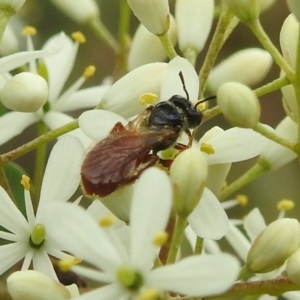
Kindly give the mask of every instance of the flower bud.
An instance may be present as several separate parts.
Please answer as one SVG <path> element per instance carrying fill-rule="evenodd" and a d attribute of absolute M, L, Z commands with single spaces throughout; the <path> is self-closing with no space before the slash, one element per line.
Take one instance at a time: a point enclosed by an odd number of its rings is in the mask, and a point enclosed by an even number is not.
<path fill-rule="evenodd" d="M 299 1 L 297 0 L 287 0 L 287 2 L 289 9 L 294 15 L 297 19 L 299 23 L 300 21 L 300 10 Z"/>
<path fill-rule="evenodd" d="M 235 82 L 229 82 L 224 84 L 218 89 L 217 96 L 217 102 L 225 118 L 231 123 L 235 126 L 246 128 L 252 128 L 258 123 L 260 115 L 260 107 L 259 102 L 256 96 L 252 90 L 246 86 L 242 84 Z"/>
<path fill-rule="evenodd" d="M 14 0 L 10 1 L 4 0 L 0 0 L 0 6 L 9 7 L 15 11 L 16 12 L 23 6 L 26 0 Z"/>
<path fill-rule="evenodd" d="M 208 87 L 212 93 L 216 93 L 217 90 L 223 83 L 233 81 L 242 83 L 248 86 L 252 86 L 257 84 L 266 76 L 270 69 L 273 61 L 271 55 L 267 51 L 257 48 L 249 48 L 237 52 L 232 55 L 223 61 L 213 69 L 209 76 L 208 81 Z"/>
<path fill-rule="evenodd" d="M 127 0 L 130 7 L 135 15 L 144 26 L 151 32 L 156 35 L 161 35 L 167 32 L 169 28 L 170 24 L 170 17 L 168 0 Z"/>
<path fill-rule="evenodd" d="M 18 271 L 13 273 L 8 277 L 7 281 L 7 285 L 8 291 L 11 296 L 13 300 L 57 300 L 72 299 L 69 290 L 64 286 L 58 282 L 49 278 L 46 276 L 36 271 L 30 270 L 26 271 Z"/>
<path fill-rule="evenodd" d="M 293 160 L 297 157 L 296 153 L 289 149 L 272 141 L 268 141 L 268 143 L 265 148 L 262 152 L 259 158 L 258 163 L 259 163 L 265 166 L 267 165 L 270 170 L 274 170 L 279 168 Z M 275 133 L 281 137 L 290 141 L 291 142 L 296 143 L 298 138 L 298 133 L 297 124 L 290 119 L 289 117 L 285 117 L 278 125 L 275 129 Z"/>
<path fill-rule="evenodd" d="M 183 54 L 187 49 L 191 49 L 197 53 L 201 52 L 204 46 L 210 31 L 212 24 L 213 20 L 214 8 L 214 0 L 208 0 L 204 1 L 200 0 L 177 0 L 176 3 L 175 13 L 176 17 L 178 32 L 178 37 L 179 47 Z"/>
<path fill-rule="evenodd" d="M 167 54 L 160 41 L 158 37 L 149 32 L 141 23 L 134 35 L 129 52 L 128 57 L 128 69 L 131 70 L 148 63 L 159 62 L 163 61 L 167 58 Z M 173 17 L 170 14 L 170 28 L 168 34 L 173 45 L 175 45 L 177 41 L 176 23 Z"/>
<path fill-rule="evenodd" d="M 261 233 L 258 236 L 253 243 L 248 254 L 246 264 L 248 270 L 254 273 L 264 273 L 272 271 L 281 266 L 285 261 L 288 258 L 298 249 L 300 241 L 300 226 L 298 220 L 294 219 L 284 218 L 275 221 L 268 225 L 266 229 Z"/>
<path fill-rule="evenodd" d="M 99 18 L 100 13 L 97 5 L 95 1 L 93 0 L 62 0 L 64 1 L 58 0 L 51 0 L 51 1 L 57 8 L 71 19 L 76 22 L 79 23 L 85 23 L 92 19 Z"/>
<path fill-rule="evenodd" d="M 151 93 L 158 95 L 160 91 L 161 80 L 166 70 L 168 64 L 164 63 L 153 63 L 145 65 L 133 70 L 117 81 L 116 81 L 104 95 L 98 107 L 98 108 L 108 110 L 116 113 L 126 118 L 132 117 L 142 112 L 146 107 L 139 102 L 139 98 L 142 94 Z"/>
<path fill-rule="evenodd" d="M 190 148 L 185 150 L 177 156 L 171 166 L 170 171 L 170 178 L 172 183 L 174 195 L 173 197 L 174 203 L 174 209 L 177 214 L 186 217 L 193 211 L 195 207 L 199 202 L 204 189 L 207 175 L 207 163 L 205 158 L 199 150 L 195 148 Z"/>
<path fill-rule="evenodd" d="M 1 101 L 3 105 L 12 110 L 23 112 L 35 112 L 41 108 L 46 102 L 48 98 L 48 92 L 49 92 L 47 83 L 44 78 L 36 74 L 28 72 L 23 72 L 16 75 L 5 84 L 0 94 Z"/>
<path fill-rule="evenodd" d="M 9 26 L 10 22 L 6 27 L 4 33 L 4 34 L 0 43 L 0 55 L 2 56 L 6 56 L 15 53 L 19 52 L 18 41 L 18 39 L 13 30 L 11 26 Z"/>
<path fill-rule="evenodd" d="M 300 250 L 298 250 L 295 252 L 288 258 L 286 268 L 286 272 L 289 278 L 290 279 L 295 283 L 298 285 L 300 285 Z"/>
<path fill-rule="evenodd" d="M 228 6 L 232 13 L 236 15 L 242 22 L 250 22 L 256 20 L 259 16 L 260 11 L 260 7 L 259 2 L 262 0 L 225 0 L 225 2 Z"/>

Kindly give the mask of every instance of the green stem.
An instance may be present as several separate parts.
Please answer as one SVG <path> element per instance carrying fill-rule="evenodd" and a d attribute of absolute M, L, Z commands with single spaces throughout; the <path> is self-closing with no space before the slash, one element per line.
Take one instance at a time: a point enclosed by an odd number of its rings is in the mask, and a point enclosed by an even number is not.
<path fill-rule="evenodd" d="M 268 171 L 268 167 L 264 165 L 257 163 L 255 165 L 248 170 L 240 177 L 224 189 L 222 191 L 220 194 L 219 199 L 221 201 L 225 200 L 226 198 L 235 192 L 255 179 L 265 172 Z"/>
<path fill-rule="evenodd" d="M 119 47 L 117 42 L 101 21 L 101 20 L 95 18 L 91 18 L 93 19 L 88 20 L 87 25 L 96 35 L 98 37 L 107 44 L 107 45 L 111 47 L 115 54 L 118 54 L 119 52 Z"/>
<path fill-rule="evenodd" d="M 40 190 L 44 173 L 46 161 L 46 155 L 47 147 L 46 143 L 43 143 L 38 146 L 36 150 L 35 173 L 34 171 L 34 184 L 35 188 L 33 189 L 35 194 L 33 198 L 36 200 L 39 198 Z M 44 122 L 41 121 L 37 124 L 38 128 L 38 137 L 43 136 L 47 131 L 47 127 Z"/>
<path fill-rule="evenodd" d="M 15 13 L 15 11 L 10 7 L 12 6 L 3 4 L 1 5 L 0 6 L 0 42 L 1 42 L 5 29 L 10 19 Z"/>
<path fill-rule="evenodd" d="M 257 97 L 259 97 L 272 92 L 278 90 L 283 87 L 287 85 L 291 84 L 291 83 L 286 76 L 275 79 L 274 81 L 267 83 L 267 84 L 256 89 L 254 91 Z"/>
<path fill-rule="evenodd" d="M 177 216 L 177 217 L 174 230 L 171 244 L 170 249 L 167 260 L 167 264 L 173 264 L 176 260 L 176 258 L 178 251 L 187 222 L 187 220 L 185 217 Z"/>
<path fill-rule="evenodd" d="M 252 129 L 270 140 L 271 140 L 293 151 L 294 152 L 296 152 L 296 145 L 285 139 L 284 139 L 272 131 L 271 131 L 262 124 L 261 123 L 257 123 L 257 125 L 253 128 Z"/>
<path fill-rule="evenodd" d="M 14 203 L 16 203 L 16 202 L 15 198 L 8 181 L 4 170 L 2 166 L 0 169 L 0 186 L 4 187 L 3 188 L 7 193 Z"/>
<path fill-rule="evenodd" d="M 268 36 L 263 29 L 260 23 L 259 19 L 255 19 L 251 23 L 247 23 L 247 24 L 259 41 L 262 45 L 270 54 L 273 58 L 275 62 L 285 73 L 288 79 L 292 82 L 294 81 L 295 73 L 294 71 L 282 56 L 278 50 L 271 41 Z"/>
<path fill-rule="evenodd" d="M 202 122 L 205 122 L 220 114 L 221 112 L 221 111 L 218 105 L 216 106 L 215 106 L 209 109 L 207 109 L 203 112 L 202 113 L 203 119 L 202 117 Z"/>
<path fill-rule="evenodd" d="M 218 23 L 213 36 L 203 64 L 199 74 L 199 84 L 200 88 L 199 93 L 199 99 L 203 98 L 206 85 L 209 74 L 214 64 L 219 52 L 221 49 L 225 41 L 224 35 L 228 26 L 230 23 L 233 16 L 231 12 L 227 8 L 223 7 L 219 18 Z"/>
<path fill-rule="evenodd" d="M 197 237 L 196 242 L 194 253 L 196 255 L 198 254 L 202 254 L 204 243 L 204 239 L 200 237 Z"/>
<path fill-rule="evenodd" d="M 176 51 L 171 41 L 167 32 L 163 34 L 158 36 L 170 60 L 176 57 L 177 55 Z"/>
<path fill-rule="evenodd" d="M 292 291 L 296 291 L 300 290 L 300 287 L 294 283 L 289 279 L 284 277 L 274 279 L 262 281 L 256 281 L 242 282 L 234 284 L 232 288 L 220 295 L 216 296 L 202 298 L 202 300 L 209 300 L 207 299 L 214 300 L 223 299 L 233 297 L 240 299 L 246 295 L 258 295 L 267 294 L 275 296 L 279 296 L 286 292 Z"/>
<path fill-rule="evenodd" d="M 1 167 L 5 164 L 16 159 L 37 148 L 40 144 L 49 142 L 66 133 L 78 128 L 78 120 L 75 120 L 63 126 L 48 132 L 42 136 L 35 139 L 9 152 L 0 155 L 0 167 Z"/>

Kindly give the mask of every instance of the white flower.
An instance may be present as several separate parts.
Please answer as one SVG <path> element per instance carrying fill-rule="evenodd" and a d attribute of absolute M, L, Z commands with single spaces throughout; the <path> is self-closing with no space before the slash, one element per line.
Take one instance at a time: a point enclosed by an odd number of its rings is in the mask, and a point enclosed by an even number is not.
<path fill-rule="evenodd" d="M 0 237 L 11 243 L 0 246 L 0 258 L 2 261 L 0 268 L 0 273 L 3 273 L 24 258 L 22 266 L 22 270 L 27 270 L 32 262 L 34 269 L 43 273 L 56 280 L 56 276 L 51 261 L 48 254 L 59 259 L 69 256 L 61 251 L 65 248 L 59 248 L 56 241 L 56 234 L 50 230 L 53 223 L 56 219 L 55 215 L 50 216 L 47 209 L 47 204 L 55 202 L 63 202 L 68 200 L 77 189 L 79 182 L 79 170 L 83 152 L 83 147 L 79 140 L 73 137 L 66 136 L 62 138 L 57 142 L 52 151 L 48 161 L 41 189 L 39 205 L 35 216 L 29 191 L 28 183 L 25 183 L 25 201 L 27 220 L 14 204 L 2 187 L 0 189 L 0 201 L 2 209 L 0 211 L 0 225 L 7 231 L 0 231 Z M 45 215 L 50 217 L 46 222 Z M 39 240 L 38 245 L 35 241 Z"/>
<path fill-rule="evenodd" d="M 90 74 L 86 75 L 85 73 L 68 89 L 62 93 L 63 87 L 73 67 L 75 61 L 75 57 L 78 49 L 78 43 L 74 42 L 63 33 L 61 33 L 48 40 L 44 46 L 42 53 L 49 53 L 50 49 L 56 48 L 60 46 L 59 50 L 44 58 L 44 62 L 47 70 L 49 89 L 49 98 L 46 105 L 36 113 L 31 113 L 11 112 L 7 113 L 0 118 L 1 135 L 0 138 L 0 144 L 2 144 L 19 134 L 27 127 L 41 120 L 51 129 L 57 128 L 73 120 L 73 118 L 65 113 L 67 111 L 96 106 L 100 101 L 103 94 L 108 88 L 108 86 L 98 86 L 77 91 L 85 81 Z M 30 63 L 30 71 L 35 73 L 37 69 L 35 62 Z M 1 70 L 1 58 L 0 63 L 0 72 Z M 92 71 L 88 70 L 87 74 Z M 36 57 L 32 57 L 33 61 Z M 20 55 L 20 53 L 14 55 Z M 4 71 L 12 69 L 11 68 Z"/>
<path fill-rule="evenodd" d="M 127 0 L 130 7 L 135 15 L 144 26 L 151 32 L 156 35 L 161 35 L 167 32 L 169 28 L 170 23 L 170 19 L 169 8 L 168 0 Z"/>
<path fill-rule="evenodd" d="M 35 112 L 41 108 L 46 102 L 48 98 L 48 86 L 46 80 L 42 77 L 37 74 L 32 73 L 28 72 L 23 72 L 16 75 L 5 84 L 2 89 L 0 95 L 1 103 L 9 109 L 21 112 Z"/>
<path fill-rule="evenodd" d="M 4 56 L 19 52 L 19 50 L 18 39 L 12 28 L 12 27 L 9 22 L 6 27 L 1 41 L 0 44 L 0 52 L 1 56 Z"/>
<path fill-rule="evenodd" d="M 223 83 L 232 81 L 242 83 L 248 86 L 253 86 L 260 82 L 266 76 L 270 69 L 273 61 L 271 55 L 266 51 L 262 49 L 254 48 L 246 48 L 248 49 L 241 50 L 228 57 L 214 68 L 212 70 L 209 76 L 208 81 L 208 88 L 212 93 L 216 93 L 218 89 Z"/>
<path fill-rule="evenodd" d="M 105 286 L 96 289 L 90 293 L 85 294 L 79 299 L 98 299 L 103 298 L 108 299 L 128 299 L 151 291 L 159 294 L 164 291 L 171 291 L 192 296 L 202 296 L 219 293 L 229 288 L 237 276 L 238 264 L 234 258 L 228 255 L 206 256 L 197 256 L 188 258 L 173 265 L 152 270 L 154 260 L 159 249 L 153 244 L 153 239 L 164 230 L 168 220 L 172 202 L 172 190 L 167 174 L 155 168 L 150 168 L 143 173 L 137 183 L 132 202 L 132 206 L 130 214 L 130 223 L 128 239 L 129 243 L 128 248 L 124 245 L 115 231 L 111 230 L 104 231 L 86 212 L 78 207 L 66 204 L 59 204 L 49 207 L 51 213 L 57 214 L 57 219 L 55 231 L 59 230 L 61 233 L 58 238 L 63 242 L 66 237 L 73 239 L 68 244 L 66 250 L 90 263 L 95 269 L 90 269 L 80 266 L 76 266 L 72 269 L 77 273 L 95 280 L 105 283 Z M 131 275 L 131 279 L 125 275 Z"/>
<path fill-rule="evenodd" d="M 300 13 L 299 4 L 298 6 L 299 2 L 296 0 L 287 0 L 287 3 L 290 10 L 295 16 L 297 19 L 299 23 L 300 21 Z"/>

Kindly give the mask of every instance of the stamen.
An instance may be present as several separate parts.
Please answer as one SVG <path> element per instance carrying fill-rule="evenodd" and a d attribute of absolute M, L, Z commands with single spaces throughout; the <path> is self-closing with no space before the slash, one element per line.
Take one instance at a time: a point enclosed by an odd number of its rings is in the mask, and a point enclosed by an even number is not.
<path fill-rule="evenodd" d="M 74 31 L 71 35 L 72 37 L 77 43 L 82 44 L 86 42 L 86 39 L 83 33 L 79 31 L 75 32 Z"/>
<path fill-rule="evenodd" d="M 141 293 L 141 295 L 140 295 L 138 300 L 159 300 L 160 298 L 160 294 L 158 290 L 154 289 L 149 289 Z"/>
<path fill-rule="evenodd" d="M 44 225 L 40 223 L 39 223 L 35 225 L 29 239 L 29 242 L 30 246 L 36 249 L 42 248 L 41 247 L 45 241 L 46 229 Z"/>
<path fill-rule="evenodd" d="M 280 211 L 289 211 L 293 209 L 294 209 L 295 205 L 294 201 L 287 199 L 284 199 L 280 200 L 277 204 L 277 209 Z"/>
<path fill-rule="evenodd" d="M 209 155 L 210 155 L 215 153 L 214 147 L 213 149 L 212 145 L 204 143 L 202 143 L 200 147 L 200 150 L 205 153 Z"/>
<path fill-rule="evenodd" d="M 24 174 L 23 173 L 22 178 L 20 182 L 23 186 L 25 190 L 30 190 L 30 178 Z"/>
<path fill-rule="evenodd" d="M 109 227 L 113 224 L 114 224 L 116 219 L 115 218 L 113 215 L 108 215 L 110 216 L 107 216 L 103 218 L 99 221 L 99 225 L 102 227 Z"/>
<path fill-rule="evenodd" d="M 236 196 L 236 199 L 238 203 L 242 206 L 246 206 L 248 204 L 248 200 L 249 200 L 247 196 L 242 194 L 240 194 Z"/>
<path fill-rule="evenodd" d="M 22 35 L 27 36 L 31 36 L 36 35 L 37 31 L 35 27 L 31 26 L 28 26 L 24 27 L 22 31 Z"/>
<path fill-rule="evenodd" d="M 155 246 L 159 246 L 159 247 L 163 245 L 167 242 L 168 238 L 168 233 L 164 231 L 163 232 L 159 232 L 156 234 L 155 235 L 153 240 L 152 241 Z"/>
<path fill-rule="evenodd" d="M 146 94 L 142 94 L 139 98 L 139 103 L 142 105 L 151 104 L 155 103 L 156 100 L 158 96 L 156 94 L 150 93 L 144 93 Z"/>
<path fill-rule="evenodd" d="M 94 75 L 95 71 L 96 71 L 96 67 L 93 65 L 91 65 L 87 67 L 86 68 L 84 71 L 82 76 L 86 79 Z"/>
<path fill-rule="evenodd" d="M 69 258 L 63 259 L 58 262 L 58 266 L 61 271 L 66 272 L 70 271 L 72 267 L 82 262 L 82 260 L 80 258 L 74 257 L 73 258 Z"/>

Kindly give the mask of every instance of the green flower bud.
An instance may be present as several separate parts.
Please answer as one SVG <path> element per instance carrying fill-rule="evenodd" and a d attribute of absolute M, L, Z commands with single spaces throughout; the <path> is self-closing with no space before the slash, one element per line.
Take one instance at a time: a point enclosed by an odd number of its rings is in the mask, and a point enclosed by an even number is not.
<path fill-rule="evenodd" d="M 286 272 L 288 276 L 292 281 L 298 285 L 300 285 L 300 250 L 298 250 L 288 258 L 286 268 Z"/>
<path fill-rule="evenodd" d="M 220 108 L 225 118 L 231 123 L 235 126 L 246 128 L 252 128 L 257 125 L 260 117 L 260 107 L 259 102 L 256 96 L 252 90 L 246 86 L 242 84 L 235 82 L 229 82 L 224 84 L 218 89 L 217 96 L 217 101 Z"/>
<path fill-rule="evenodd" d="M 228 6 L 231 11 L 243 22 L 250 22 L 255 20 L 259 17 L 260 9 L 259 1 L 262 1 L 260 0 L 225 0 L 225 2 Z"/>
<path fill-rule="evenodd" d="M 286 259 L 287 259 L 298 249 L 300 240 L 300 227 L 299 222 L 295 219 L 284 218 L 275 221 L 268 225 L 266 229 L 260 234 L 258 236 L 253 243 L 249 251 L 246 261 L 246 265 L 249 270 L 254 273 L 264 273 L 272 271 L 283 265 Z"/>

